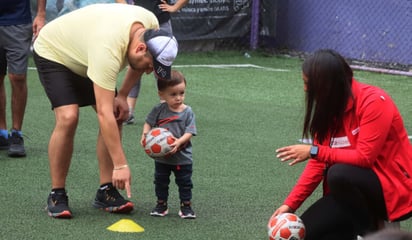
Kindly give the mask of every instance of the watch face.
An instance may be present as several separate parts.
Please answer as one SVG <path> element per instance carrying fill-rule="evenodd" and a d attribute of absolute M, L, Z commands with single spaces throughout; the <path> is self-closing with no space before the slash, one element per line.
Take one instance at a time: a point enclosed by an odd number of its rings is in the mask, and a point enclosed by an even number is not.
<path fill-rule="evenodd" d="M 318 153 L 318 147 L 316 146 L 311 146 L 310 151 L 311 158 L 312 157 L 316 157 Z"/>

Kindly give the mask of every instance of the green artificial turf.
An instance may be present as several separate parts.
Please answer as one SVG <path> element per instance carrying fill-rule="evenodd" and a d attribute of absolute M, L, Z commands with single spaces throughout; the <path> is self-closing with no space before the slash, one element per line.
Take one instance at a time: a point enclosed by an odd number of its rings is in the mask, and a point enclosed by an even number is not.
<path fill-rule="evenodd" d="M 48 141 L 54 125 L 54 115 L 39 81 L 36 70 L 31 69 L 28 73 L 29 96 L 23 129 L 27 154 L 27 158 L 13 159 L 8 157 L 6 152 L 0 152 L 1 193 L 0 239 L 7 239 L 177 239 L 181 240 L 198 239 L 267 239 L 266 224 L 273 211 L 280 205 L 299 176 L 304 164 L 291 167 L 275 158 L 274 149 L 285 145 L 297 143 L 301 135 L 301 126 L 304 108 L 303 103 L 303 86 L 300 70 L 300 60 L 295 58 L 269 56 L 255 52 L 250 52 L 251 58 L 245 58 L 241 52 L 216 52 L 212 53 L 180 53 L 174 66 L 185 75 L 188 82 L 185 102 L 192 107 L 196 115 L 198 134 L 193 140 L 194 153 L 193 194 L 193 208 L 197 216 L 196 220 L 181 220 L 177 214 L 179 206 L 178 192 L 173 177 L 170 185 L 169 216 L 162 218 L 153 218 L 149 214 L 156 201 L 153 183 L 153 160 L 146 156 L 139 142 L 145 116 L 158 101 L 153 75 L 144 76 L 135 114 L 137 124 L 124 127 L 123 142 L 132 172 L 132 200 L 136 206 L 135 211 L 127 215 L 110 214 L 94 209 L 91 204 L 99 183 L 95 149 L 98 124 L 94 112 L 90 107 L 81 109 L 72 163 L 67 182 L 70 205 L 74 218 L 70 220 L 59 220 L 48 217 L 45 209 L 47 196 L 50 190 L 50 183 L 47 152 Z M 412 132 L 411 86 L 412 79 L 407 77 L 355 71 L 355 76 L 361 81 L 381 86 L 393 96 L 403 116 L 408 131 Z M 105 229 L 121 219 L 130 219 L 145 229 L 143 233 L 120 233 Z M 214 68 L 203 66 L 211 64 L 251 64 L 261 67 L 229 66 Z M 297 213 L 301 212 L 322 193 L 318 189 L 302 206 Z M 412 221 L 402 222 L 402 229 L 412 231 Z M 9 83 L 6 79 L 7 92 L 10 97 Z M 10 109 L 8 104 L 8 122 L 10 123 Z"/>

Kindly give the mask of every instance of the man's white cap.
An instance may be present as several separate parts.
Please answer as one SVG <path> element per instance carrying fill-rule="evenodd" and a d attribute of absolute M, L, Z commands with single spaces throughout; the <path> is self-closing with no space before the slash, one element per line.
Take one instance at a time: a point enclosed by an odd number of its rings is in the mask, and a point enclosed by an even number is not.
<path fill-rule="evenodd" d="M 145 31 L 144 36 L 145 41 L 149 51 L 153 57 L 154 72 L 157 78 L 164 79 L 170 79 L 171 71 L 171 66 L 177 55 L 178 49 L 178 44 L 176 38 L 171 34 L 163 30 L 158 29 L 156 30 L 150 29 Z"/>

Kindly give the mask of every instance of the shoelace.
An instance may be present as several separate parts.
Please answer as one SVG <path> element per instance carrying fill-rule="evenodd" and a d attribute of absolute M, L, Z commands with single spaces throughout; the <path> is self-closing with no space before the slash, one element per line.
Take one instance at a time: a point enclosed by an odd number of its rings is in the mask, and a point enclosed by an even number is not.
<path fill-rule="evenodd" d="M 10 143 L 13 144 L 21 144 L 23 142 L 23 138 L 16 133 L 13 133 L 10 137 Z"/>
<path fill-rule="evenodd" d="M 68 198 L 67 195 L 60 193 L 61 194 L 56 193 L 52 195 L 52 199 L 55 204 L 55 205 L 62 204 L 66 204 L 67 206 L 68 202 Z"/>
<path fill-rule="evenodd" d="M 182 213 L 186 215 L 189 214 L 194 214 L 193 210 L 191 209 L 190 205 L 185 205 L 183 207 L 182 205 L 181 211 L 184 212 Z"/>
<path fill-rule="evenodd" d="M 118 199 L 122 199 L 122 197 L 118 191 L 114 188 L 112 187 L 108 187 L 105 191 L 106 199 L 109 200 L 109 199 L 113 201 L 116 201 Z"/>
<path fill-rule="evenodd" d="M 167 204 L 164 202 L 160 203 L 157 203 L 156 208 L 161 209 L 167 207 Z"/>
<path fill-rule="evenodd" d="M 30 139 L 27 135 L 23 134 L 22 135 L 22 136 L 17 135 L 19 134 L 14 133 L 13 135 L 13 132 L 10 136 L 9 135 L 9 141 L 13 141 L 14 140 L 10 140 L 11 139 L 17 139 L 15 140 L 19 142 L 11 142 L 15 144 L 17 144 L 15 143 L 19 144 L 21 140 L 21 142 L 25 141 L 23 139 L 23 137 L 30 140 Z M 18 136 L 15 138 L 13 138 L 13 136 Z"/>

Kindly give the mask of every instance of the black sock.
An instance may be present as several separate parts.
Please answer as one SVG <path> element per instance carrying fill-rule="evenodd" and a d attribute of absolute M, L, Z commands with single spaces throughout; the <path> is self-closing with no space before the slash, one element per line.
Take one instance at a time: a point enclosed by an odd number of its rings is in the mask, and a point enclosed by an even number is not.
<path fill-rule="evenodd" d="M 99 186 L 101 187 L 98 189 L 102 190 L 106 190 L 108 187 L 112 187 L 113 186 L 112 183 L 105 183 Z"/>
<path fill-rule="evenodd" d="M 52 195 L 54 193 L 66 193 L 66 192 L 65 188 L 53 188 L 51 191 Z"/>

